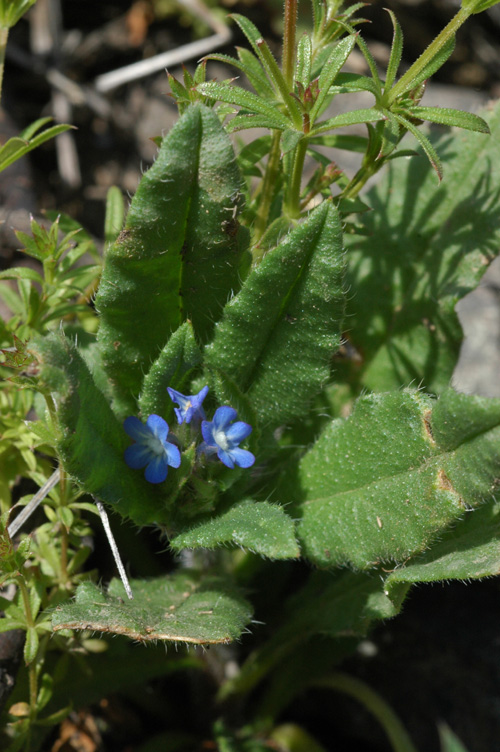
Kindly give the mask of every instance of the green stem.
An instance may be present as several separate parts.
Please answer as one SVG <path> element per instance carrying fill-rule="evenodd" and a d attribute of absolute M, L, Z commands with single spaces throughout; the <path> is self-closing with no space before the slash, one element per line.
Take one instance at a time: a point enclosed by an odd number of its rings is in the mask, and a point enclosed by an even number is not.
<path fill-rule="evenodd" d="M 280 164 L 280 143 L 281 131 L 274 131 L 265 172 L 261 187 L 259 206 L 256 216 L 254 228 L 253 245 L 257 244 L 267 229 L 270 210 L 274 195 Z M 261 260 L 254 257 L 254 261 Z"/>
<path fill-rule="evenodd" d="M 342 193 L 342 198 L 350 199 L 355 198 L 366 183 L 378 170 L 382 165 L 382 163 L 371 162 L 371 163 L 361 167 L 348 184 Z"/>
<path fill-rule="evenodd" d="M 36 715 L 36 708 L 38 691 L 37 684 L 37 675 L 36 660 L 33 660 L 28 667 L 29 681 L 29 694 L 30 716 L 30 724 L 32 723 Z M 32 629 L 35 625 L 31 608 L 29 593 L 24 579 L 21 574 L 18 579 L 18 586 L 21 593 L 28 628 Z"/>
<path fill-rule="evenodd" d="M 326 679 L 315 682 L 312 686 L 332 689 L 349 695 L 360 702 L 379 722 L 386 733 L 395 752 L 417 752 L 405 728 L 390 706 L 373 690 L 367 685 L 359 680 L 339 672 L 337 672 Z"/>
<path fill-rule="evenodd" d="M 291 91 L 293 90 L 295 66 L 295 44 L 296 32 L 297 10 L 298 0 L 285 0 L 284 25 L 282 64 L 282 68 L 285 79 Z"/>
<path fill-rule="evenodd" d="M 2 85 L 3 81 L 5 57 L 7 41 L 8 40 L 9 28 L 5 27 L 0 27 L 0 98 L 1 100 Z"/>
<path fill-rule="evenodd" d="M 286 212 L 289 217 L 293 219 L 300 217 L 300 203 L 301 183 L 306 153 L 307 152 L 308 140 L 304 137 L 298 144 L 295 151 L 291 181 L 288 187 L 288 197 L 286 203 Z"/>
<path fill-rule="evenodd" d="M 389 93 L 388 104 L 392 103 L 411 86 L 412 82 L 425 67 L 436 55 L 439 51 L 455 34 L 460 27 L 468 18 L 472 13 L 462 7 L 448 24 L 399 80 Z"/>

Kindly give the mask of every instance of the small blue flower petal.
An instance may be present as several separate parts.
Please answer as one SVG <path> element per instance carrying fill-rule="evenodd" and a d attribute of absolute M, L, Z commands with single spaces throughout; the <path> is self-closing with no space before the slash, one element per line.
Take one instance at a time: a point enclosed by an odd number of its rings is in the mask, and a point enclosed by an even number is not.
<path fill-rule="evenodd" d="M 248 424 L 241 421 L 237 421 L 239 422 L 234 423 L 228 428 L 226 432 L 226 436 L 229 441 L 234 444 L 238 444 L 248 437 L 252 431 L 252 427 Z"/>
<path fill-rule="evenodd" d="M 139 443 L 135 443 L 128 447 L 125 451 L 124 455 L 126 463 L 131 469 L 141 469 L 145 467 L 150 460 L 150 453 L 148 448 Z"/>
<path fill-rule="evenodd" d="M 149 431 L 147 427 L 135 416 L 131 416 L 126 418 L 123 423 L 124 429 L 129 436 L 134 440 L 139 442 L 144 439 L 149 435 Z"/>
<path fill-rule="evenodd" d="M 214 446 L 216 442 L 213 436 L 213 422 L 203 421 L 201 425 L 201 430 L 203 438 L 205 443 L 210 446 Z"/>
<path fill-rule="evenodd" d="M 151 414 L 147 419 L 146 424 L 147 428 L 163 443 L 166 441 L 169 429 L 168 425 L 164 419 L 159 416 L 155 414 Z"/>
<path fill-rule="evenodd" d="M 174 468 L 178 468 L 181 463 L 181 454 L 179 448 L 173 444 L 169 442 L 165 442 L 165 447 L 167 460 L 169 465 Z"/>
<path fill-rule="evenodd" d="M 197 451 L 208 455 L 216 452 L 220 461 L 231 469 L 236 465 L 243 468 L 247 468 L 254 464 L 255 458 L 251 452 L 239 448 L 238 444 L 250 435 L 252 428 L 249 424 L 239 421 L 233 422 L 237 417 L 237 411 L 228 406 L 222 406 L 216 410 L 213 421 L 202 421 L 201 429 L 204 441 Z"/>
<path fill-rule="evenodd" d="M 205 419 L 205 413 L 202 404 L 209 390 L 209 386 L 204 386 L 197 395 L 192 395 L 186 396 L 168 386 L 167 391 L 172 401 L 180 406 L 174 410 L 179 425 L 184 422 L 188 423 Z"/>
<path fill-rule="evenodd" d="M 133 469 L 139 469 L 146 468 L 144 475 L 147 480 L 152 483 L 161 483 L 166 479 L 169 465 L 176 468 L 180 467 L 181 455 L 177 446 L 167 440 L 169 429 L 168 425 L 164 419 L 157 415 L 152 414 L 148 417 L 145 425 L 137 418 L 133 416 L 126 418 L 124 422 L 124 429 L 136 442 L 125 450 L 124 456 L 126 464 Z"/>
<path fill-rule="evenodd" d="M 168 468 L 167 463 L 164 457 L 157 456 L 147 465 L 145 472 L 145 478 L 150 482 L 155 484 L 163 482 L 167 478 Z"/>
<path fill-rule="evenodd" d="M 234 462 L 234 464 L 242 468 L 247 468 L 253 465 L 255 461 L 255 457 L 250 451 L 246 450 L 236 447 L 229 452 L 231 458 Z"/>
<path fill-rule="evenodd" d="M 217 409 L 212 422 L 214 426 L 214 432 L 225 431 L 228 425 L 235 420 L 237 416 L 237 412 L 234 408 L 227 406 L 222 406 Z"/>
<path fill-rule="evenodd" d="M 234 462 L 231 456 L 232 453 L 229 453 L 223 450 L 224 449 L 219 449 L 217 452 L 218 457 L 226 466 L 230 468 L 234 468 Z"/>

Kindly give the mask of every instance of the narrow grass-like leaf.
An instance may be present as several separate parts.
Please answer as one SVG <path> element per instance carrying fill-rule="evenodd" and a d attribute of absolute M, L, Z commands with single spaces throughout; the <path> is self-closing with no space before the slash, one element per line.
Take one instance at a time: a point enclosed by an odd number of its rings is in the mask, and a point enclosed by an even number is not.
<path fill-rule="evenodd" d="M 401 60 L 403 48 L 403 36 L 401 27 L 393 11 L 386 9 L 390 16 L 393 27 L 393 37 L 390 55 L 386 73 L 386 77 L 384 89 L 384 93 L 388 92 L 394 83 Z"/>
<path fill-rule="evenodd" d="M 248 111 L 260 114 L 279 121 L 283 127 L 289 127 L 290 123 L 288 118 L 266 101 L 258 96 L 239 87 L 230 85 L 225 83 L 207 82 L 196 87 L 200 92 L 217 100 L 229 103 L 243 108 Z"/>
<path fill-rule="evenodd" d="M 207 364 L 226 373 L 251 399 L 262 423 L 276 426 L 306 412 L 310 401 L 328 378 L 330 357 L 338 347 L 344 306 L 342 284 L 343 264 L 341 227 L 337 211 L 330 202 L 326 202 L 311 213 L 307 220 L 288 235 L 278 247 L 268 252 L 261 263 L 249 276 L 239 294 L 226 306 L 223 319 L 217 326 L 214 341 L 206 350 Z"/>
<path fill-rule="evenodd" d="M 44 278 L 36 271 L 28 267 L 13 267 L 0 272 L 0 279 L 6 279 L 29 280 L 40 284 L 44 284 Z"/>
<path fill-rule="evenodd" d="M 337 75 L 335 85 L 331 88 L 337 93 L 350 93 L 362 91 L 367 91 L 373 94 L 377 98 L 379 94 L 379 91 L 373 79 L 359 74 L 351 73 L 343 73 L 341 72 Z"/>
<path fill-rule="evenodd" d="M 300 553 L 295 536 L 293 521 L 280 506 L 266 502 L 254 502 L 249 500 L 241 502 L 219 516 L 204 521 L 175 537 L 169 544 L 176 551 L 186 548 L 214 548 L 227 544 L 236 545 L 272 559 L 283 559 L 298 558 Z"/>
<path fill-rule="evenodd" d="M 271 100 L 275 99 L 275 93 L 271 85 L 266 77 L 265 72 L 259 59 L 249 50 L 245 48 L 236 47 L 238 58 L 245 67 L 245 72 L 250 82 L 258 94 Z"/>
<path fill-rule="evenodd" d="M 444 125 L 457 127 L 486 134 L 490 134 L 490 130 L 486 121 L 482 118 L 471 113 L 459 110 L 447 108 L 430 107 L 414 106 L 405 115 Z"/>
<path fill-rule="evenodd" d="M 441 752 L 468 752 L 465 747 L 459 739 L 445 724 L 441 723 L 439 726 L 439 731 L 441 746 Z M 485 2 L 485 7 L 490 7 L 498 1 L 495 0 L 487 4 Z"/>
<path fill-rule="evenodd" d="M 417 89 L 423 82 L 432 77 L 437 70 L 442 67 L 454 51 L 455 45 L 455 37 L 453 36 L 438 50 L 436 54 L 424 67 L 416 76 L 408 76 L 411 70 L 407 71 L 388 94 L 388 102 L 391 103 L 401 98 L 403 94 L 409 91 Z"/>
<path fill-rule="evenodd" d="M 253 60 L 254 64 L 249 64 L 248 57 L 243 56 L 244 59 L 236 59 L 228 55 L 216 53 L 207 56 L 206 60 L 212 60 L 219 61 L 237 68 L 244 73 L 256 91 L 258 95 L 271 99 L 275 99 L 275 94 L 264 75 L 260 63 L 250 51 L 245 50 Z"/>
<path fill-rule="evenodd" d="M 130 584 L 134 597 L 132 601 L 127 598 L 120 580 L 112 580 L 106 593 L 90 582 L 84 582 L 78 588 L 75 601 L 59 606 L 54 612 L 52 621 L 54 630 L 69 629 L 91 630 L 111 634 L 119 634 L 145 643 L 158 640 L 196 644 L 228 643 L 239 637 L 251 617 L 251 607 L 224 578 L 205 577 L 193 571 L 181 572 L 150 580 L 131 580 Z"/>
<path fill-rule="evenodd" d="M 384 112 L 375 108 L 367 108 L 340 114 L 325 121 L 321 121 L 315 126 L 311 132 L 311 136 L 315 136 L 326 131 L 341 127 L 358 124 L 376 122 L 387 118 Z"/>
<path fill-rule="evenodd" d="M 350 35 L 338 43 L 333 50 L 322 70 L 318 80 L 319 95 L 310 113 L 311 122 L 315 122 L 316 119 L 321 112 L 329 96 L 330 88 L 333 84 L 337 76 L 350 54 L 356 42 L 356 35 Z"/>
<path fill-rule="evenodd" d="M 163 142 L 156 161 L 142 179 L 128 213 L 125 228 L 114 245 L 108 249 L 96 304 L 101 320 L 98 338 L 105 364 L 115 389 L 115 408 L 122 415 L 134 413 L 143 378 L 173 332 L 186 319 L 191 320 L 197 338 L 202 341 L 207 339 L 226 299 L 239 287 L 240 271 L 248 233 L 237 225 L 236 213 L 240 202 L 241 179 L 231 143 L 214 112 L 203 105 L 190 106 Z"/>
<path fill-rule="evenodd" d="M 419 128 L 409 121 L 406 117 L 393 113 L 393 117 L 405 128 L 413 134 L 419 143 L 425 153 L 437 175 L 439 180 L 441 181 L 443 176 L 443 169 L 441 161 L 437 153 L 429 139 L 425 136 Z"/>
<path fill-rule="evenodd" d="M 311 79 L 312 61 L 312 44 L 310 36 L 307 34 L 303 34 L 300 39 L 297 46 L 297 54 L 295 76 L 295 80 L 301 84 L 305 89 L 309 84 Z"/>
<path fill-rule="evenodd" d="M 228 133 L 233 133 L 252 128 L 267 128 L 273 130 L 284 130 L 289 129 L 291 124 L 287 119 L 286 125 L 280 116 L 268 115 L 256 115 L 249 113 L 242 113 L 237 115 L 229 121 L 225 127 Z"/>
<path fill-rule="evenodd" d="M 74 128 L 74 126 L 64 124 L 60 124 L 47 129 L 37 136 L 29 140 L 17 137 L 10 138 L 0 149 L 0 171 L 4 170 L 13 163 L 47 141 L 66 131 Z"/>
<path fill-rule="evenodd" d="M 450 389 L 437 401 L 418 392 L 396 392 L 359 398 L 349 419 L 332 422 L 301 462 L 297 478 L 288 477 L 290 487 L 295 484 L 300 500 L 296 508 L 302 519 L 298 529 L 305 555 L 321 567 L 348 563 L 358 568 L 369 568 L 386 561 L 402 562 L 423 551 L 455 521 L 490 498 L 500 471 L 500 401 L 458 395 Z M 287 498 L 281 489 L 280 498 Z"/>

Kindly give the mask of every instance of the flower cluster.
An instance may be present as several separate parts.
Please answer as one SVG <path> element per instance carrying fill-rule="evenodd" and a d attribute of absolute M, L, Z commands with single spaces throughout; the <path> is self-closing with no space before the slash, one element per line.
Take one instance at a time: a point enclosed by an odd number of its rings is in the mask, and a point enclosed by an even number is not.
<path fill-rule="evenodd" d="M 169 387 L 167 391 L 173 403 L 179 406 L 174 408 L 178 424 L 190 424 L 194 427 L 199 427 L 200 423 L 203 441 L 198 448 L 198 455 L 212 456 L 216 454 L 219 460 L 229 468 L 239 467 L 244 468 L 252 467 L 256 459 L 250 451 L 240 448 L 239 444 L 251 434 L 252 428 L 249 424 L 237 420 L 237 411 L 228 405 L 217 408 L 211 421 L 207 420 L 202 404 L 208 392 L 208 386 L 204 386 L 198 394 L 186 396 Z M 161 416 L 151 414 L 145 424 L 136 417 L 127 417 L 124 422 L 124 430 L 135 441 L 125 451 L 125 460 L 128 466 L 134 469 L 145 469 L 145 479 L 152 483 L 161 483 L 166 479 L 169 467 L 178 468 L 181 463 L 181 456 L 176 437 L 169 433 L 169 426 Z"/>

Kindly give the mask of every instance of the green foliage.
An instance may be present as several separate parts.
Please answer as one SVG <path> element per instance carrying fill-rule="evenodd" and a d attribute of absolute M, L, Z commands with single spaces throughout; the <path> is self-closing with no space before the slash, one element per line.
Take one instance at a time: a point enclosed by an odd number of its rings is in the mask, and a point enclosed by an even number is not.
<path fill-rule="evenodd" d="M 329 357 L 339 347 L 344 305 L 343 284 L 343 260 L 340 221 L 333 205 L 325 203 L 313 212 L 307 220 L 288 235 L 283 242 L 269 253 L 249 277 L 241 291 L 226 307 L 222 321 L 217 327 L 213 342 L 206 350 L 207 364 L 226 373 L 250 399 L 261 423 L 273 427 L 305 413 L 311 400 L 326 382 L 329 374 Z"/>
<path fill-rule="evenodd" d="M 446 181 L 438 187 L 424 160 L 420 158 L 393 163 L 383 181 L 365 197 L 373 211 L 365 216 L 366 236 L 346 236 L 348 255 L 347 285 L 352 292 L 346 305 L 350 341 L 362 355 L 363 362 L 354 367 L 348 378 L 357 379 L 365 387 L 378 391 L 410 384 L 421 384 L 431 392 L 440 392 L 448 385 L 457 359 L 463 334 L 455 310 L 456 303 L 476 286 L 497 252 L 499 233 L 495 210 L 500 190 L 499 147 L 500 111 L 498 107 L 486 115 L 492 134 L 491 138 L 472 133 L 439 139 L 436 146 L 446 157 Z"/>
<path fill-rule="evenodd" d="M 53 126 L 37 134 L 40 129 L 52 120 L 52 118 L 41 118 L 28 127 L 18 136 L 10 138 L 0 149 L 0 171 L 4 170 L 16 161 L 44 143 L 62 133 L 72 128 L 72 125 L 62 124 Z"/>
<path fill-rule="evenodd" d="M 500 455 L 500 402 L 457 394 L 450 389 L 437 401 L 416 392 L 398 392 L 359 398 L 350 419 L 333 421 L 301 461 L 297 476 L 296 507 L 302 518 L 298 530 L 305 555 L 320 566 L 332 566 L 347 563 L 359 568 L 371 568 L 381 562 L 402 562 L 429 547 L 436 536 L 457 519 L 489 498 L 495 487 Z M 461 430 L 457 430 L 457 411 L 461 418 Z"/>
<path fill-rule="evenodd" d="M 238 289 L 242 262 L 244 258 L 245 231 L 239 226 L 236 216 L 240 202 L 241 183 L 230 142 L 212 111 L 198 104 L 188 110 L 164 140 L 155 163 L 144 176 L 131 204 L 124 229 L 117 241 L 106 253 L 105 267 L 96 302 L 101 322 L 98 337 L 105 367 L 113 383 L 116 409 L 123 415 L 135 411 L 143 376 L 175 330 L 187 319 L 191 320 L 197 340 L 204 342 L 209 336 L 227 298 Z"/>
<path fill-rule="evenodd" d="M 253 92 L 228 82 L 206 81 L 206 61 L 169 83 L 181 119 L 158 144 L 158 158 L 142 178 L 127 214 L 119 188 L 107 192 L 103 261 L 91 236 L 69 217 L 49 213 L 50 223 L 31 222 L 30 233 L 16 233 L 33 264 L 0 271 L 0 294 L 13 316 L 0 326 L 1 372 L 7 377 L 0 390 L 0 584 L 14 586 L 13 600 L 1 599 L 0 632 L 21 629 L 25 633 L 24 666 L 6 730 L 9 752 L 43 749 L 43 731 L 68 715 L 67 688 L 78 677 L 74 704 L 98 702 L 106 692 L 183 669 L 210 671 L 219 688 L 218 699 L 264 689 L 238 708 L 242 726 L 232 723 L 232 702 L 219 709 L 200 681 L 201 703 L 182 685 L 181 698 L 191 719 L 203 708 L 203 723 L 143 741 L 148 749 L 192 749 L 216 745 L 223 752 L 322 749 L 311 734 L 295 724 L 274 725 L 289 703 L 311 686 L 351 694 L 378 718 L 396 752 L 414 752 L 414 746 L 393 712 L 372 690 L 333 669 L 377 623 L 396 616 L 415 583 L 482 578 L 499 573 L 500 503 L 495 499 L 500 471 L 500 401 L 459 394 L 449 386 L 463 336 L 454 307 L 477 283 L 498 249 L 500 107 L 483 116 L 423 105 L 424 82 L 444 64 L 454 49 L 456 31 L 469 15 L 492 5 L 488 2 L 467 3 L 400 78 L 404 33 L 392 10 L 393 41 L 383 75 L 359 31 L 361 2 L 344 8 L 341 0 L 313 1 L 313 30 L 295 42 L 295 6 L 287 1 L 282 68 L 253 22 L 233 15 L 251 49 L 210 58 L 231 64 L 247 76 Z M 103 509 L 108 504 L 126 568 L 134 571 L 131 600 L 119 580 L 98 587 L 103 571 L 88 572 L 93 520 Z M 217 646 L 207 655 L 140 659 L 110 637 L 118 634 L 148 645 L 158 641 Z M 0 148 L 0 169 L 66 128 L 41 119 Z M 370 92 L 373 106 L 327 116 L 334 98 L 357 92 Z M 9 513 L 13 499 L 27 513 L 40 504 L 33 532 L 20 537 Z M 136 532 L 143 525 L 157 529 L 172 571 L 165 575 L 162 562 Z M 359 170 L 349 178 L 331 156 L 332 147 L 362 154 Z M 258 126 L 272 131 L 236 148 L 227 134 Z M 356 45 L 366 63 L 368 74 L 345 73 L 342 69 Z M 423 120 L 468 131 L 437 138 L 420 129 Z M 462 744 L 444 727 L 440 730 L 443 752 L 462 752 Z M 367 180 L 396 158 L 378 187 L 359 198 Z M 243 592 L 254 601 L 259 625 L 251 637 L 244 636 L 253 611 Z M 338 134 L 338 128 L 365 124 L 365 135 Z M 303 181 L 306 156 L 315 159 L 315 173 Z M 30 3 L 11 3 L 11 22 Z M 418 153 L 401 141 L 407 132 L 419 143 Z M 102 632 L 101 657 L 88 631 Z M 219 646 L 241 639 L 244 646 Z"/>
<path fill-rule="evenodd" d="M 295 537 L 294 524 L 281 507 L 267 502 L 254 502 L 247 500 L 236 505 L 222 515 L 197 524 L 193 527 L 172 539 L 171 546 L 174 550 L 180 551 L 184 548 L 214 548 L 221 545 L 231 543 L 272 559 L 298 558 L 300 554 Z"/>
<path fill-rule="evenodd" d="M 52 619 L 54 629 L 82 629 L 122 635 L 144 642 L 162 640 L 195 644 L 211 644 L 228 642 L 238 638 L 251 617 L 250 605 L 222 578 L 204 577 L 191 570 L 152 580 L 132 580 L 130 584 L 134 595 L 133 601 L 125 600 L 126 595 L 120 580 L 112 580 L 105 593 L 92 583 L 83 583 L 78 589 L 74 603 L 62 605 L 54 613 Z"/>
<path fill-rule="evenodd" d="M 37 0 L 0 0 L 0 27 L 4 29 L 8 29 L 14 26 L 36 1 Z"/>

